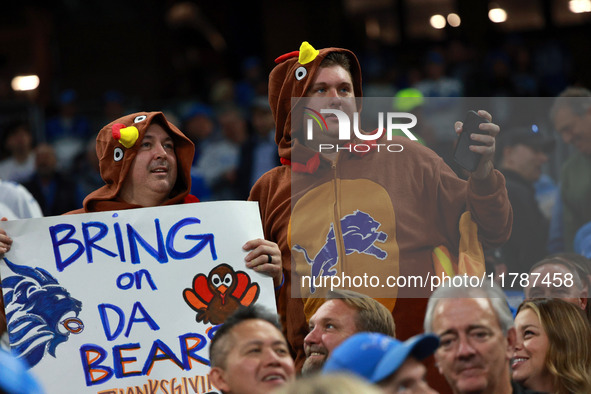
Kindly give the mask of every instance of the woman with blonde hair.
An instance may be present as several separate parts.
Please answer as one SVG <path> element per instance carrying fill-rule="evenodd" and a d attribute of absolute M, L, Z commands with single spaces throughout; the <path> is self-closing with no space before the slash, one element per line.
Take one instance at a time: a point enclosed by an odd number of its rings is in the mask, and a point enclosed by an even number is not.
<path fill-rule="evenodd" d="M 581 393 L 591 393 L 591 327 L 582 310 L 575 305 L 559 299 L 533 299 L 526 300 L 519 306 L 515 320 L 517 335 L 512 362 L 512 378 L 527 389 L 543 392 L 560 394 Z"/>

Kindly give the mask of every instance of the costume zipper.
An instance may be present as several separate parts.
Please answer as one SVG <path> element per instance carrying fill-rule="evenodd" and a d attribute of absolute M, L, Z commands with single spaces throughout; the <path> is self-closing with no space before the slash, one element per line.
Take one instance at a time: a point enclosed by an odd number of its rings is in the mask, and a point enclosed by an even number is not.
<path fill-rule="evenodd" d="M 340 181 L 338 177 L 338 161 L 341 154 L 339 153 L 336 158 L 331 164 L 333 173 L 334 207 L 334 227 L 335 239 L 339 256 L 337 267 L 336 267 L 338 272 L 344 272 L 345 250 L 340 218 L 342 213 L 341 211 L 340 196 L 341 188 Z"/>

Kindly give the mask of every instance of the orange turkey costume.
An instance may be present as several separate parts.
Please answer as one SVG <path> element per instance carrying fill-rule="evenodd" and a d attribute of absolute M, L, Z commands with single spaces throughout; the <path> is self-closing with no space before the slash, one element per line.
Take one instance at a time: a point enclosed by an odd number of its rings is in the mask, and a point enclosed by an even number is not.
<path fill-rule="evenodd" d="M 302 128 L 299 121 L 292 124 L 292 98 L 305 97 L 324 58 L 331 52 L 343 53 L 349 58 L 355 97 L 362 97 L 360 65 L 354 54 L 346 49 L 328 48 L 316 51 L 305 42 L 299 50 L 279 57 L 269 77 L 269 100 L 276 124 L 276 142 L 283 165 L 270 170 L 259 179 L 252 189 L 249 200 L 259 201 L 266 239 L 276 242 L 281 249 L 286 282 L 278 293 L 278 308 L 287 339 L 296 360 L 296 365 L 300 370 L 305 358 L 303 343 L 308 330 L 307 321 L 322 301 L 319 290 L 312 298 L 309 292 L 298 299 L 300 278 L 311 273 L 310 259 L 300 250 L 306 250 L 312 256 L 318 256 L 333 228 L 337 252 L 335 270 L 352 276 L 366 273 L 383 277 L 390 275 L 420 275 L 437 270 L 435 248 L 456 256 L 462 252 L 461 242 L 471 244 L 463 251 L 473 260 L 483 259 L 480 242 L 489 247 L 500 245 L 509 238 L 512 220 L 512 213 L 502 174 L 494 169 L 485 180 L 460 180 L 435 152 L 403 137 L 394 137 L 392 142 L 404 145 L 404 152 L 392 154 L 371 152 L 363 156 L 341 150 L 334 163 L 304 145 Z M 420 298 L 412 298 L 402 289 L 393 289 L 388 297 L 379 296 L 379 300 L 392 311 L 396 325 L 397 338 L 404 340 L 421 332 L 428 294 Z M 386 254 L 349 253 L 343 240 L 343 222 L 359 211 L 377 223 L 379 231 L 386 234 L 374 245 Z M 479 238 L 464 236 L 477 231 Z M 361 293 L 365 289 L 351 288 Z"/>

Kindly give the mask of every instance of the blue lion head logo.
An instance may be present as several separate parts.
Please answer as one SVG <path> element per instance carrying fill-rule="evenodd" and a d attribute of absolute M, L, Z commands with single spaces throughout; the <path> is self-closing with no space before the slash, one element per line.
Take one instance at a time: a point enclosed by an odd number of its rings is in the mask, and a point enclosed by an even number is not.
<path fill-rule="evenodd" d="M 381 249 L 374 244 L 377 242 L 384 243 L 388 237 L 386 233 L 377 230 L 382 225 L 367 213 L 357 210 L 354 213 L 346 216 L 341 219 L 341 225 L 346 254 L 348 255 L 355 252 L 374 256 L 383 261 L 387 256 L 387 252 Z"/>
<path fill-rule="evenodd" d="M 43 269 L 17 265 L 4 258 L 6 264 L 16 275 L 2 280 L 9 336 L 13 354 L 27 362 L 30 367 L 34 366 L 48 353 L 54 357 L 57 346 L 67 340 L 70 333 L 79 334 L 84 328 L 82 321 L 77 318 L 82 306 L 81 302 L 71 297 L 68 291 L 60 285 L 54 277 Z"/>

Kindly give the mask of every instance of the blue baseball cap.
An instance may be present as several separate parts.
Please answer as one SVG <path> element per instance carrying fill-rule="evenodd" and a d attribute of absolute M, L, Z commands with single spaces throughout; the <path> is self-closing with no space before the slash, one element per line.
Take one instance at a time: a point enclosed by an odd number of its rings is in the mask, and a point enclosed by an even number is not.
<path fill-rule="evenodd" d="M 385 354 L 390 350 L 396 346 L 397 341 L 393 338 L 384 334 L 376 333 L 363 332 L 355 334 L 348 338 L 333 350 L 323 366 L 322 373 L 351 372 L 370 381 L 376 367 Z"/>
<path fill-rule="evenodd" d="M 433 354 L 439 346 L 439 341 L 438 337 L 432 334 L 419 334 L 403 342 L 393 339 L 395 343 L 381 359 L 375 368 L 370 380 L 372 383 L 377 383 L 387 378 L 398 370 L 410 355 L 414 357 L 419 361 Z"/>

